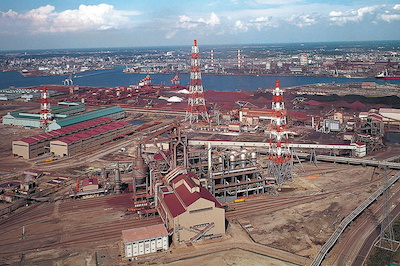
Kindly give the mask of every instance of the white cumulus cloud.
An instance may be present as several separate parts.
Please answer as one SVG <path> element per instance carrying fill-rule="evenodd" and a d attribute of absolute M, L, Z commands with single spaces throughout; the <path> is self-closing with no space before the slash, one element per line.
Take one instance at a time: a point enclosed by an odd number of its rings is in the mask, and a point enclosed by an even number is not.
<path fill-rule="evenodd" d="M 75 9 L 66 10 L 61 12 L 56 12 L 54 6 L 50 5 L 42 6 L 36 9 L 33 9 L 24 13 L 20 13 L 10 10 L 7 12 L 0 12 L 0 30 L 3 32 L 7 31 L 7 25 L 14 31 L 34 33 L 49 32 L 72 32 L 90 30 L 102 30 L 123 28 L 130 24 L 130 16 L 139 15 L 139 12 L 135 11 L 125 11 L 117 10 L 111 5 L 106 4 L 90 5 L 82 5 Z"/>
<path fill-rule="evenodd" d="M 386 10 L 386 12 L 385 13 L 380 15 L 379 18 L 389 23 L 393 21 L 395 21 L 400 20 L 400 4 L 396 4 L 392 9 Z"/>
<path fill-rule="evenodd" d="M 317 22 L 316 18 L 311 16 L 312 15 L 294 15 L 289 18 L 285 20 L 290 24 L 300 27 L 303 27 L 315 25 Z"/>
<path fill-rule="evenodd" d="M 248 27 L 243 22 L 239 20 L 237 20 L 234 25 L 234 30 L 237 31 L 245 32 L 248 31 Z"/>
<path fill-rule="evenodd" d="M 372 17 L 376 16 L 377 11 L 380 9 L 380 6 L 374 5 L 376 6 L 369 6 L 360 8 L 356 10 L 352 10 L 345 12 L 337 11 L 333 11 L 329 13 L 330 21 L 334 24 L 340 25 L 341 26 L 349 22 L 359 22 L 365 19 L 366 16 L 369 15 Z"/>
<path fill-rule="evenodd" d="M 178 28 L 190 29 L 198 27 L 205 26 L 215 27 L 215 26 L 220 24 L 221 22 L 218 16 L 213 12 L 212 12 L 209 19 L 200 18 L 196 20 L 184 15 L 179 16 L 179 19 L 177 25 Z"/>

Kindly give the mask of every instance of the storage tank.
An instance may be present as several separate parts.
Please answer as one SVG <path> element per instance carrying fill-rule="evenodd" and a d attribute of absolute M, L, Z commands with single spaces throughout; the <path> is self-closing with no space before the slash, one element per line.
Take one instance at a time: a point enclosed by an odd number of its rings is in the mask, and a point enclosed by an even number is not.
<path fill-rule="evenodd" d="M 117 168 L 114 170 L 115 180 L 114 178 L 115 183 L 114 192 L 118 194 L 122 191 L 120 191 L 121 189 L 121 177 L 119 168 L 119 164 L 117 164 Z"/>
<path fill-rule="evenodd" d="M 224 169 L 224 159 L 225 155 L 223 154 L 221 154 L 218 158 L 219 167 L 222 172 Z"/>
<path fill-rule="evenodd" d="M 256 166 L 257 158 L 257 154 L 254 150 L 251 154 L 251 160 L 254 166 L 255 164 Z"/>
<path fill-rule="evenodd" d="M 231 169 L 234 169 L 236 166 L 236 151 L 232 151 L 230 157 L 230 163 Z"/>
<path fill-rule="evenodd" d="M 135 166 L 133 172 L 133 176 L 135 179 L 137 184 L 142 184 L 147 176 L 147 167 L 142 157 L 139 157 L 134 159 L 134 164 Z"/>
<path fill-rule="evenodd" d="M 243 168 L 246 167 L 247 161 L 246 163 L 247 157 L 247 150 L 245 149 L 244 148 L 241 152 L 240 156 L 241 164 L 241 165 Z"/>

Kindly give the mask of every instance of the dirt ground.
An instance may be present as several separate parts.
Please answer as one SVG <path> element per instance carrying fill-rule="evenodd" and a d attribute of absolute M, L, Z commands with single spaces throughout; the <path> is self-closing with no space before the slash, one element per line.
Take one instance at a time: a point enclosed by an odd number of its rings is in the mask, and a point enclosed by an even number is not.
<path fill-rule="evenodd" d="M 254 266 L 258 265 L 273 266 L 281 266 L 294 265 L 287 262 L 283 262 L 272 258 L 268 258 L 264 256 L 250 252 L 238 249 L 233 250 L 223 251 L 203 256 L 200 258 L 195 258 L 187 259 L 183 261 L 174 262 L 166 264 L 167 265 L 175 266 L 186 265 L 193 265 L 214 266 L 218 265 L 235 266 Z"/>
<path fill-rule="evenodd" d="M 265 245 L 288 251 L 292 253 L 307 257 L 313 257 L 333 232 L 340 221 L 345 217 L 376 190 L 380 184 L 380 180 L 385 173 L 383 170 L 377 170 L 371 167 L 356 166 L 318 162 L 317 167 L 310 163 L 302 164 L 306 171 L 305 173 L 301 172 L 295 175 L 293 183 L 287 183 L 279 194 L 282 196 L 299 196 L 314 195 L 320 193 L 328 193 L 325 197 L 318 199 L 314 201 L 266 214 L 262 213 L 238 220 L 243 224 L 248 225 L 251 229 L 249 232 L 255 242 Z M 334 193 L 329 194 L 339 190 L 344 190 L 339 194 Z M 374 184 L 363 185 L 375 180 Z"/>

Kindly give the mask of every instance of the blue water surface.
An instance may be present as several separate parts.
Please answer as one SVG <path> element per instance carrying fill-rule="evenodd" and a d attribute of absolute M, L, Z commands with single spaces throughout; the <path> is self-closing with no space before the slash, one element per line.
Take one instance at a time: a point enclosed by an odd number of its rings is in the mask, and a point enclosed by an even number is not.
<path fill-rule="evenodd" d="M 203 84 L 204 90 L 232 91 L 239 90 L 248 90 L 252 91 L 261 88 L 270 88 L 275 86 L 275 81 L 280 80 L 282 87 L 288 87 L 319 83 L 348 83 L 371 82 L 375 82 L 379 84 L 383 84 L 387 82 L 394 84 L 400 84 L 400 80 L 384 80 L 371 78 L 355 79 L 341 78 L 319 77 L 285 76 L 254 76 L 232 75 L 216 75 L 202 74 Z M 147 75 L 143 74 L 127 74 L 123 73 L 124 66 L 118 66 L 113 69 L 100 70 L 84 72 L 76 74 L 73 78 L 74 85 L 83 86 L 107 87 L 126 86 L 136 84 Z M 17 72 L 0 72 L 0 89 L 6 89 L 11 86 L 22 87 L 51 84 L 62 85 L 64 80 L 70 76 L 25 77 Z M 171 85 L 170 80 L 176 75 L 168 74 L 151 74 L 153 84 L 162 84 Z M 188 85 L 190 76 L 186 73 L 178 76 L 182 78 L 181 85 Z"/>

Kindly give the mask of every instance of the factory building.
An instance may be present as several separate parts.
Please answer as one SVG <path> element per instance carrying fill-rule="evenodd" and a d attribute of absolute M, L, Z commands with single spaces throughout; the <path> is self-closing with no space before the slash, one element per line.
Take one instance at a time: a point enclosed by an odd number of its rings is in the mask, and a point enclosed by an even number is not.
<path fill-rule="evenodd" d="M 40 114 L 34 114 L 28 113 L 23 110 L 17 110 L 19 111 L 9 112 L 7 114 L 2 117 L 2 121 L 3 125 L 23 126 L 24 127 L 33 127 L 37 128 L 41 127 L 40 118 Z"/>
<path fill-rule="evenodd" d="M 3 116 L 3 125 L 10 125 L 28 127 L 34 127 L 38 128 L 43 126 L 40 122 L 40 114 L 29 113 L 23 110 L 17 110 L 19 111 L 10 112 L 9 111 L 7 115 Z M 63 119 L 69 116 L 80 113 L 85 111 L 85 106 L 81 103 L 77 103 L 76 105 L 72 105 L 64 107 L 66 105 L 62 105 L 51 107 L 51 113 L 55 119 Z"/>
<path fill-rule="evenodd" d="M 254 125 L 258 124 L 261 120 L 265 120 L 269 122 L 273 119 L 275 113 L 272 109 L 256 108 L 243 108 L 243 109 L 239 111 L 239 120 L 240 122 L 245 124 Z"/>
<path fill-rule="evenodd" d="M 76 155 L 79 152 L 91 149 L 95 147 L 115 139 L 134 132 L 133 125 L 128 122 L 124 121 L 117 121 L 108 124 L 86 130 L 60 138 L 50 141 L 50 152 L 59 157 Z"/>
<path fill-rule="evenodd" d="M 61 128 L 67 126 L 86 121 L 97 118 L 104 117 L 110 117 L 116 119 L 120 119 L 125 117 L 124 111 L 120 106 L 116 105 L 116 106 L 107 107 L 92 111 L 65 118 L 55 119 L 50 123 L 48 127 L 48 131 L 56 130 Z"/>
<path fill-rule="evenodd" d="M 66 117 L 86 111 L 85 110 L 85 105 L 81 103 L 78 102 L 78 103 L 71 105 L 65 105 L 65 104 L 61 102 L 57 104 L 59 105 L 50 107 L 51 111 L 51 112 L 53 115 L 60 114 L 64 115 Z"/>
<path fill-rule="evenodd" d="M 379 111 L 379 113 L 383 118 L 384 123 L 400 124 L 400 109 L 388 108 L 380 108 Z"/>
<path fill-rule="evenodd" d="M 141 227 L 122 231 L 122 237 L 124 248 L 125 253 L 125 257 L 129 258 L 152 253 L 168 250 L 169 246 L 168 236 L 168 232 L 163 224 L 154 225 L 145 227 Z"/>
<path fill-rule="evenodd" d="M 49 151 L 50 141 L 76 133 L 105 124 L 111 123 L 115 119 L 108 117 L 103 117 L 65 127 L 64 128 L 45 133 L 32 136 L 28 138 L 23 138 L 12 142 L 12 152 L 14 156 L 18 156 L 22 157 L 26 159 L 31 159 L 36 157 Z"/>
<path fill-rule="evenodd" d="M 169 182 L 170 186 L 163 187 L 160 191 L 158 197 L 158 211 L 167 228 L 168 232 L 173 232 L 173 242 L 177 244 L 188 242 L 195 242 L 207 238 L 212 238 L 221 236 L 225 234 L 225 211 L 217 199 L 214 198 L 208 190 L 200 185 L 200 181 L 195 174 L 191 172 L 187 172 L 178 175 Z"/>

